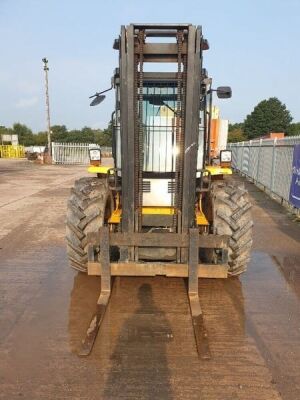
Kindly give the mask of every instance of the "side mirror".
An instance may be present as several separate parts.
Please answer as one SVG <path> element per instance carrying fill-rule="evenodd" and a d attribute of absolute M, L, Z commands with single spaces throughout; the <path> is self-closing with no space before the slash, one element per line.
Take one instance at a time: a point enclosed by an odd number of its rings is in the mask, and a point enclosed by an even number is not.
<path fill-rule="evenodd" d="M 95 92 L 97 93 L 93 95 L 88 98 L 94 98 L 92 102 L 91 101 L 90 106 L 95 106 L 101 103 L 105 98 L 106 96 L 102 94 L 106 92 L 107 92 L 113 89 L 113 82 L 110 88 L 100 92 Z"/>
<path fill-rule="evenodd" d="M 205 50 L 209 50 L 210 46 L 209 47 L 209 43 L 207 39 L 203 38 L 201 42 L 201 49 L 205 51 Z"/>
<path fill-rule="evenodd" d="M 216 91 L 217 91 L 217 97 L 221 99 L 231 98 L 232 96 L 232 92 L 231 87 L 225 87 L 221 86 L 223 87 L 218 87 Z"/>
<path fill-rule="evenodd" d="M 99 104 L 104 100 L 106 96 L 104 95 L 97 95 L 90 104 L 90 106 L 95 106 Z"/>

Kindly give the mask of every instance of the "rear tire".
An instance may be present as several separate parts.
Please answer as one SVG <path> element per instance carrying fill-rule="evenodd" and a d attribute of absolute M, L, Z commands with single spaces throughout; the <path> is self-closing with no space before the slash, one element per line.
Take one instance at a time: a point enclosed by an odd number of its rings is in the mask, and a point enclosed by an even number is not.
<path fill-rule="evenodd" d="M 98 232 L 99 228 L 106 224 L 110 216 L 113 209 L 113 200 L 112 195 L 107 185 L 106 179 L 92 178 L 82 178 L 76 181 L 74 186 L 71 190 L 71 194 L 68 201 L 67 211 L 66 234 L 67 250 L 70 266 L 82 272 L 87 272 L 87 266 L 88 258 L 87 251 L 88 245 L 87 238 L 87 234 L 91 232 Z"/>
<path fill-rule="evenodd" d="M 236 276 L 246 271 L 248 262 L 250 258 L 250 254 L 252 243 L 252 231 L 253 223 L 251 213 L 251 205 L 248 193 L 243 184 L 232 182 L 218 182 L 213 184 L 212 192 L 213 200 L 213 214 L 214 218 L 213 223 L 214 233 L 220 235 L 230 235 L 228 252 L 229 270 L 228 272 L 230 276 Z"/>

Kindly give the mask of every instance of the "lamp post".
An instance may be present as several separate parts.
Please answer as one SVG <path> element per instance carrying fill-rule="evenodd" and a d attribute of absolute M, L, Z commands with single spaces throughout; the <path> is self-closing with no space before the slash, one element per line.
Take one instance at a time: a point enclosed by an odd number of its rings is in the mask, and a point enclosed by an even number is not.
<path fill-rule="evenodd" d="M 48 80 L 48 70 L 49 72 L 48 62 L 47 58 L 43 58 L 42 60 L 44 64 L 45 78 L 45 86 L 46 104 L 46 108 L 47 124 L 47 128 L 48 148 L 48 154 L 51 156 L 52 151 L 51 146 L 51 134 L 50 115 L 49 99 Z"/>

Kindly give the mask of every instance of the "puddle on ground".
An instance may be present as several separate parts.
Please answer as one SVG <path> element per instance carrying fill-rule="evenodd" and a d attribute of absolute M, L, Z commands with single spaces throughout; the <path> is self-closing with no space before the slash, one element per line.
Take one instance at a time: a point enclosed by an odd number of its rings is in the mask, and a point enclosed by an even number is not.
<path fill-rule="evenodd" d="M 88 395 L 92 399 L 100 392 L 103 399 L 126 398 L 160 399 L 188 398 L 192 386 L 195 393 L 207 395 L 207 398 L 238 399 L 242 390 L 254 398 L 276 398 L 276 386 L 284 399 L 300 398 L 296 383 L 300 381 L 299 363 L 300 323 L 298 290 L 299 284 L 297 259 L 269 255 L 261 252 L 253 252 L 249 270 L 241 279 L 236 278 L 224 280 L 199 279 L 199 294 L 212 357 L 208 363 L 199 362 L 197 355 L 184 279 L 159 277 L 152 278 L 132 277 L 115 278 L 112 296 L 92 354 L 88 359 L 78 359 L 76 352 L 90 322 L 100 291 L 101 279 L 73 272 L 68 268 L 64 249 L 45 248 L 34 256 L 31 252 L 18 252 L 7 267 L 8 279 L 22 300 L 23 311 L 18 309 L 18 319 L 14 320 L 9 334 L 0 346 L 1 358 L 5 366 L 0 383 L 6 382 L 3 390 L 7 398 L 12 398 L 16 390 L 30 398 L 42 397 L 42 387 L 54 398 L 57 389 L 62 397 L 67 389 L 55 387 L 62 381 L 68 382 L 74 397 L 83 398 Z M 11 263 L 20 265 L 22 259 L 23 271 L 15 280 Z M 14 303 L 8 302 L 6 308 L 14 311 Z M 54 385 L 49 385 L 49 375 Z M 19 386 L 14 385 L 17 378 Z"/>

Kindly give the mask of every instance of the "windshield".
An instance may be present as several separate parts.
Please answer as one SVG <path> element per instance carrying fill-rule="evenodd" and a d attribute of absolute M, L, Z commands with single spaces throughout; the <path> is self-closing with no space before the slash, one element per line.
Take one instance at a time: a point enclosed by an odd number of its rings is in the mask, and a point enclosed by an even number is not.
<path fill-rule="evenodd" d="M 144 171 L 159 172 L 175 172 L 176 148 L 176 116 L 177 94 L 177 84 L 172 83 L 158 83 L 144 84 L 143 93 L 143 116 L 144 138 Z"/>

